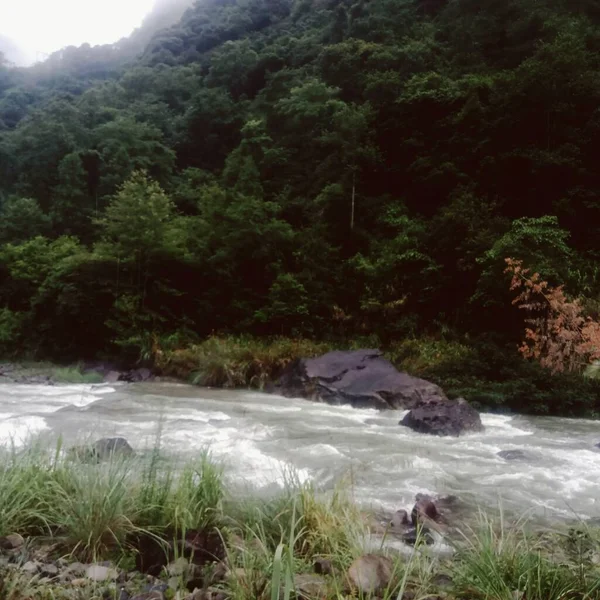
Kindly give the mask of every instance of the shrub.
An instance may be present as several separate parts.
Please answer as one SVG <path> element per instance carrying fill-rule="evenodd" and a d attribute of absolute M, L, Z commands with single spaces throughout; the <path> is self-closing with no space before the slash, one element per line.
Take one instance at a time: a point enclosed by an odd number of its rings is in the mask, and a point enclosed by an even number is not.
<path fill-rule="evenodd" d="M 198 385 L 233 388 L 240 387 L 251 387 L 262 389 L 268 381 L 276 377 L 286 366 L 299 357 L 313 357 L 331 350 L 330 344 L 302 339 L 283 338 L 261 339 L 246 337 L 212 337 L 199 344 L 181 350 L 160 351 L 156 352 L 156 365 L 163 373 L 189 380 Z"/>

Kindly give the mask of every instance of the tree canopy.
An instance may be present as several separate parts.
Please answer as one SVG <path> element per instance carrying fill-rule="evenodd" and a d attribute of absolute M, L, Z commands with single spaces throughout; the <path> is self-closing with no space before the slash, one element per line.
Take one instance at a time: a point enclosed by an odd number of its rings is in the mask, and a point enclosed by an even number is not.
<path fill-rule="evenodd" d="M 207 0 L 161 4 L 132 37 L 112 45 L 64 49 L 29 69 L 14 68 L 0 59 L 0 343 L 5 350 L 90 354 L 144 344 L 150 336 L 180 330 L 196 337 L 218 332 L 323 336 L 376 334 L 388 338 L 452 329 L 469 335 L 492 331 L 508 341 L 519 339 L 523 322 L 508 293 L 504 259 L 520 260 L 555 285 L 568 284 L 572 294 L 597 302 L 600 292 L 600 174 L 596 165 L 600 141 L 600 10 L 592 0 Z"/>

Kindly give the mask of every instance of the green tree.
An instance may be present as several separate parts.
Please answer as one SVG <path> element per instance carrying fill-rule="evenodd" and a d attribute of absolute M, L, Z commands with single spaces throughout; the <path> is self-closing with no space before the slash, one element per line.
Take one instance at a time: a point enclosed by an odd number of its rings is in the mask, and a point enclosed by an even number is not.
<path fill-rule="evenodd" d="M 136 171 L 120 188 L 107 207 L 103 216 L 96 221 L 102 232 L 103 247 L 109 253 L 122 260 L 131 260 L 142 263 L 163 249 L 167 235 L 168 228 L 174 217 L 174 205 L 157 182 L 151 180 L 144 171 Z"/>
<path fill-rule="evenodd" d="M 50 230 L 50 219 L 41 209 L 38 202 L 31 198 L 12 198 L 5 201 L 2 205 L 0 212 L 0 244 L 9 243 L 18 243 L 26 241 L 37 236 L 42 236 L 48 234 Z"/>
<path fill-rule="evenodd" d="M 84 168 L 79 153 L 71 153 L 63 158 L 58 167 L 59 183 L 54 189 L 50 213 L 55 230 L 61 233 L 78 235 L 89 238 L 93 206 L 90 201 L 88 183 L 88 175 Z"/>

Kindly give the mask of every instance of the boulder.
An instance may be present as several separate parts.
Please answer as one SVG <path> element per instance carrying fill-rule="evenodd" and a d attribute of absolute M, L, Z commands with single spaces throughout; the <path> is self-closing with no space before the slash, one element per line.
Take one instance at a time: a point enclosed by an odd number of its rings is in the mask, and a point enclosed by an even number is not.
<path fill-rule="evenodd" d="M 222 537 L 218 531 L 214 529 L 187 530 L 184 540 L 173 530 L 166 531 L 162 539 L 153 534 L 142 532 L 135 532 L 128 537 L 127 545 L 136 556 L 136 571 L 157 577 L 168 564 L 179 558 L 184 558 L 194 565 L 201 567 L 222 561 L 226 556 L 226 552 Z"/>
<path fill-rule="evenodd" d="M 289 397 L 300 397 L 337 405 L 346 404 L 359 408 L 394 409 L 413 408 L 433 399 L 440 401 L 447 399 L 439 386 L 399 371 L 385 358 L 379 350 L 358 350 L 356 351 L 334 351 L 317 358 L 299 359 L 289 365 L 275 384 L 268 387 L 269 391 Z"/>
<path fill-rule="evenodd" d="M 324 578 L 317 574 L 296 574 L 294 577 L 294 586 L 298 600 L 313 600 L 326 597 L 327 588 L 327 584 Z"/>
<path fill-rule="evenodd" d="M 126 439 L 122 437 L 116 437 L 114 438 L 103 438 L 97 441 L 93 444 L 89 446 L 78 446 L 69 449 L 69 457 L 85 462 L 98 462 L 109 459 L 114 456 L 123 457 L 131 456 L 135 453 Z"/>
<path fill-rule="evenodd" d="M 103 382 L 106 383 L 116 383 L 120 380 L 121 374 L 119 371 L 109 371 L 104 375 L 103 376 Z"/>
<path fill-rule="evenodd" d="M 360 557 L 353 561 L 348 570 L 347 577 L 348 583 L 351 589 L 363 595 L 371 595 L 384 590 L 390 585 L 394 569 L 393 563 L 391 559 L 384 556 L 373 554 L 368 554 Z"/>
<path fill-rule="evenodd" d="M 334 569 L 331 561 L 323 558 L 318 558 L 320 559 L 315 560 L 313 567 L 316 574 L 323 575 L 334 575 Z"/>
<path fill-rule="evenodd" d="M 509 461 L 527 460 L 528 458 L 527 454 L 520 450 L 505 450 L 497 453 L 497 456 L 506 460 Z"/>
<path fill-rule="evenodd" d="M 410 410 L 404 418 L 400 421 L 400 425 L 408 427 L 417 432 L 441 436 L 452 436 L 457 437 L 464 433 L 479 432 L 484 430 L 479 413 L 462 398 L 455 401 L 451 401 L 444 399 L 434 399 Z"/>
<path fill-rule="evenodd" d="M 119 381 L 129 382 L 132 383 L 148 381 L 153 379 L 152 372 L 147 368 L 137 368 L 121 374 L 119 378 Z"/>
<path fill-rule="evenodd" d="M 415 527 L 427 522 L 427 520 L 436 521 L 438 520 L 440 516 L 436 506 L 433 500 L 429 495 L 423 494 L 417 494 L 416 498 L 416 502 L 411 512 L 411 519 L 412 523 Z"/>
<path fill-rule="evenodd" d="M 408 518 L 408 514 L 406 510 L 397 510 L 392 517 L 390 524 L 391 527 L 397 529 L 405 527 L 411 525 Z"/>

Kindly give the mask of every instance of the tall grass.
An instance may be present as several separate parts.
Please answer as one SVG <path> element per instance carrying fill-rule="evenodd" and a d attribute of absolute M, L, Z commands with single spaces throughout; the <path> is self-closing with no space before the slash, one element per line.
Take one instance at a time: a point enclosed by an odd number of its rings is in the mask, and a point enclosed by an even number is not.
<path fill-rule="evenodd" d="M 50 453 L 37 446 L 22 452 L 15 450 L 0 455 L 0 535 L 14 534 L 50 536 L 62 543 L 61 553 L 68 552 L 83 560 L 114 559 L 127 551 L 126 543 L 131 532 L 150 533 L 156 537 L 175 535 L 181 540 L 188 531 L 217 527 L 226 543 L 229 577 L 221 584 L 232 600 L 258 600 L 289 599 L 297 596 L 295 589 L 301 577 L 311 572 L 316 558 L 330 559 L 335 573 L 324 579 L 323 598 L 334 600 L 347 596 L 346 571 L 354 559 L 372 550 L 367 543 L 366 519 L 353 501 L 345 484 L 325 494 L 290 477 L 282 493 L 269 499 L 240 500 L 227 495 L 221 467 L 206 449 L 197 457 L 175 468 L 175 462 L 162 455 L 158 448 L 149 454 L 126 459 L 114 456 L 106 462 L 92 465 L 65 460 L 60 444 Z M 420 545 L 408 553 L 396 554 L 382 544 L 376 552 L 383 552 L 394 559 L 394 574 L 388 586 L 377 595 L 385 600 L 401 600 L 411 594 L 415 599 L 439 594 L 435 575 L 449 573 L 452 586 L 444 592 L 448 598 L 479 600 L 600 600 L 600 547 L 595 530 L 582 526 L 577 530 L 547 533 L 533 532 L 526 521 L 508 524 L 501 512 L 498 521 L 482 513 L 474 527 L 454 542 L 455 555 L 445 563 Z M 52 594 L 29 592 L 36 584 L 12 574 L 0 589 L 1 598 L 54 598 Z"/>
<path fill-rule="evenodd" d="M 59 444 L 53 452 L 44 451 L 39 447 L 23 452 L 14 451 L 0 456 L 0 536 L 12 533 L 47 535 L 62 543 L 62 548 L 83 560 L 102 559 L 121 552 L 130 533 L 137 531 L 170 532 L 179 535 L 190 529 L 201 529 L 218 525 L 221 519 L 221 504 L 224 493 L 221 467 L 206 452 L 176 468 L 174 462 L 162 458 L 159 452 L 152 453 L 149 458 L 111 456 L 109 460 L 98 464 L 86 464 L 68 459 Z"/>
<path fill-rule="evenodd" d="M 127 536 L 135 530 L 143 507 L 134 502 L 132 487 L 136 485 L 133 461 L 114 457 L 108 463 L 90 467 L 73 468 L 73 465 L 62 465 L 55 469 L 49 485 L 49 492 L 53 499 L 48 508 L 48 519 L 56 529 L 56 533 L 73 553 L 85 560 L 90 560 L 107 555 L 110 551 L 123 546 Z"/>
<path fill-rule="evenodd" d="M 39 532 L 43 530 L 47 531 L 49 526 L 48 509 L 51 499 L 47 489 L 51 479 L 51 470 L 50 457 L 36 445 L 28 450 L 19 452 L 14 448 L 0 456 L 0 537 L 14 532 Z"/>
<path fill-rule="evenodd" d="M 302 339 L 281 338 L 261 339 L 246 337 L 211 337 L 201 343 L 183 349 L 159 350 L 155 358 L 158 369 L 165 374 L 187 380 L 199 385 L 231 388 L 250 387 L 261 389 L 271 380 L 281 373 L 288 364 L 297 358 L 317 356 L 332 349 L 330 344 Z"/>
<path fill-rule="evenodd" d="M 556 560 L 540 542 L 541 538 L 528 532 L 524 521 L 510 527 L 502 517 L 497 523 L 481 513 L 477 529 L 463 535 L 463 542 L 456 558 L 456 588 L 458 592 L 476 600 L 512 600 L 523 598 L 530 600 L 588 600 L 600 598 L 600 571 L 590 563 L 583 570 L 581 557 L 570 557 L 563 555 L 562 560 Z M 556 544 L 561 544 L 560 536 L 556 533 L 554 540 Z"/>

